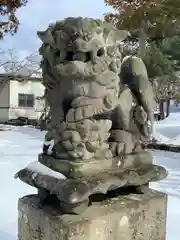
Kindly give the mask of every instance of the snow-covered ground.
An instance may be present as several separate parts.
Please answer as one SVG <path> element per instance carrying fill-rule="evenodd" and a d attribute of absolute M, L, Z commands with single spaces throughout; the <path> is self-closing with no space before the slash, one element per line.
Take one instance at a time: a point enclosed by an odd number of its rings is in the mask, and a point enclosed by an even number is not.
<path fill-rule="evenodd" d="M 180 104 L 177 108 L 173 103 L 171 106 L 171 113 L 169 117 L 161 121 L 157 122 L 155 122 L 154 127 L 154 134 L 153 134 L 156 139 L 157 140 L 162 143 L 168 143 L 176 145 L 180 145 L 180 121 L 179 123 L 180 117 Z"/>
<path fill-rule="evenodd" d="M 168 177 L 165 180 L 151 184 L 151 187 L 155 189 L 160 190 L 168 194 L 168 202 L 167 223 L 167 240 L 179 240 L 180 230 L 177 223 L 178 223 L 180 216 L 180 158 L 180 153 L 167 152 L 159 151 L 152 151 L 154 158 L 154 163 L 166 167 L 169 173 Z M 171 106 L 171 113 L 169 117 L 162 121 L 156 122 L 154 125 L 154 137 L 160 142 L 169 144 L 180 145 L 180 106 L 176 107 L 173 103 Z"/>
<path fill-rule="evenodd" d="M 167 221 L 167 236 L 166 240 L 179 240 L 180 238 L 180 229 L 178 223 L 178 222 L 180 218 L 180 169 L 180 153 L 176 153 L 159 151 L 152 151 L 154 158 L 154 163 L 163 166 L 167 169 L 169 174 L 167 178 L 165 180 L 158 182 L 150 184 L 152 188 L 159 190 L 168 194 L 168 202 Z"/>
<path fill-rule="evenodd" d="M 1 192 L 0 209 L 0 240 L 17 240 L 17 204 L 18 198 L 28 194 L 36 193 L 36 189 L 29 186 L 18 180 L 14 180 L 14 174 L 19 170 L 23 168 L 32 162 L 37 160 L 37 156 L 41 149 L 44 136 L 44 132 L 28 127 L 11 127 L 11 130 L 4 131 L 0 131 L 0 188 Z M 157 183 L 153 183 L 151 186 L 156 189 L 159 189 L 169 194 L 168 203 L 167 234 L 167 240 L 179 240 L 180 230 L 178 223 L 180 216 L 180 153 L 175 153 L 159 151 L 152 151 L 154 157 L 154 161 L 156 164 L 165 166 L 169 172 L 168 178 L 163 181 Z M 160 122 L 155 124 L 154 131 L 156 136 L 164 142 L 173 141 L 180 145 L 180 109 L 174 109 L 179 111 L 179 112 L 175 112 L 168 118 Z"/>
<path fill-rule="evenodd" d="M 29 163 L 33 161 L 37 160 L 37 156 L 41 149 L 44 136 L 44 133 L 39 131 L 32 128 L 22 127 L 12 127 L 12 130 L 8 131 L 0 131 L 0 188 L 1 193 L 0 200 L 0 240 L 17 240 L 17 200 L 19 197 L 27 194 L 36 193 L 36 190 L 20 181 L 14 179 L 14 174 L 19 170 L 25 167 Z"/>

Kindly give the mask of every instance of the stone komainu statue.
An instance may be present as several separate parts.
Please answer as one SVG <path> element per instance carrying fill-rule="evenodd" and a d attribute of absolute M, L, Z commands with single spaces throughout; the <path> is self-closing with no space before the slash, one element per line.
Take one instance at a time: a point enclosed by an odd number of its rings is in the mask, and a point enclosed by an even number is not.
<path fill-rule="evenodd" d="M 45 89 L 45 96 L 50 108 L 51 123 L 45 138 L 43 153 L 39 155 L 38 162 L 28 166 L 16 174 L 21 180 L 37 188 L 39 196 L 42 202 L 48 199 L 53 204 L 56 199 L 52 200 L 54 196 L 57 198 L 64 213 L 79 213 L 92 203 L 92 196 L 97 193 L 107 194 L 107 192 L 130 186 L 136 186 L 136 190 L 146 186 L 148 188 L 149 181 L 155 181 L 165 178 L 167 174 L 164 168 L 152 164 L 152 158 L 150 153 L 142 148 L 142 144 L 150 138 L 152 133 L 153 111 L 155 105 L 153 91 L 147 75 L 146 67 L 140 58 L 133 56 L 128 56 L 122 59 L 119 45 L 127 36 L 129 32 L 115 29 L 111 24 L 88 18 L 69 18 L 49 26 L 47 30 L 37 33 L 43 43 L 40 49 L 42 60 L 41 64 Z M 63 174 L 67 179 L 59 178 L 59 173 Z"/>
<path fill-rule="evenodd" d="M 121 41 L 127 37 L 128 32 L 115 29 L 108 23 L 88 18 L 68 18 L 53 25 L 43 32 L 37 32 L 43 43 L 40 49 L 40 53 L 43 58 L 42 62 L 43 82 L 46 88 L 47 99 L 51 109 L 51 128 L 46 137 L 55 139 L 54 152 L 55 156 L 59 158 L 85 159 L 92 158 L 102 158 L 111 155 L 110 150 L 114 156 L 141 151 L 141 144 L 144 140 L 148 140 L 151 136 L 154 104 L 154 97 L 152 88 L 148 78 L 146 68 L 142 60 L 137 57 L 129 56 L 122 59 L 119 45 Z"/>

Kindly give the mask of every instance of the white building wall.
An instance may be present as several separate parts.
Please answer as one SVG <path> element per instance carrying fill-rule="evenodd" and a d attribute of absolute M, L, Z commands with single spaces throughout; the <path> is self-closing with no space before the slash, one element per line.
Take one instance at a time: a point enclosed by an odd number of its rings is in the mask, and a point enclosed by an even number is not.
<path fill-rule="evenodd" d="M 4 83 L 1 87 L 0 85 L 0 122 L 4 122 L 4 121 L 8 120 L 9 116 L 9 106 L 10 102 L 9 98 L 10 92 L 10 83 L 8 82 L 7 81 L 5 85 Z"/>
<path fill-rule="evenodd" d="M 42 101 L 35 99 L 38 97 L 43 95 L 44 93 L 44 86 L 40 83 L 42 82 L 34 80 L 30 81 L 31 80 L 27 81 L 20 82 L 16 81 L 10 81 L 10 104 L 9 115 L 9 119 L 12 119 L 20 117 L 27 117 L 30 119 L 36 119 L 40 117 L 42 111 L 44 106 L 43 107 Z M 19 107 L 18 104 L 18 94 L 34 94 L 35 100 L 35 104 L 33 108 L 27 107 Z"/>

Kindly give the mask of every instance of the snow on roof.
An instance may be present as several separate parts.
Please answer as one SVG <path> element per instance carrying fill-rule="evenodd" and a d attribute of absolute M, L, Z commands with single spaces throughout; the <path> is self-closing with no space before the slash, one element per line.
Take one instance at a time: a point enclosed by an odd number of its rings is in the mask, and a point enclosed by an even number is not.
<path fill-rule="evenodd" d="M 36 81 L 41 81 L 42 78 L 41 77 L 33 76 L 28 76 L 18 73 L 0 73 L 0 79 L 4 79 L 18 81 L 30 80 L 33 81 L 33 80 Z"/>

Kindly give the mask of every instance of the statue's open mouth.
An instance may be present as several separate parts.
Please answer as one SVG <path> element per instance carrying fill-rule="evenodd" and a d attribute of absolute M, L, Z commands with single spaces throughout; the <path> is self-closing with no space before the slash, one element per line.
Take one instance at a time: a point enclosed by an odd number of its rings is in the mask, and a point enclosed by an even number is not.
<path fill-rule="evenodd" d="M 79 61 L 86 62 L 91 61 L 93 60 L 92 56 L 92 52 L 76 52 L 78 53 L 71 52 L 67 52 L 67 56 L 66 61 Z"/>
<path fill-rule="evenodd" d="M 96 52 L 92 51 L 77 51 L 75 52 L 71 51 L 67 51 L 67 53 L 65 61 L 79 61 L 86 62 L 93 61 L 98 57 L 102 57 L 105 53 L 105 51 L 103 47 L 101 48 L 99 48 Z"/>
<path fill-rule="evenodd" d="M 69 51 L 67 52 L 65 60 L 61 63 L 57 63 L 55 67 L 59 74 L 63 76 L 69 75 L 76 77 L 88 77 L 96 75 L 101 73 L 106 70 L 111 62 L 111 59 L 107 56 L 104 55 L 104 50 L 105 49 L 101 48 L 95 53 L 93 51 L 81 52 L 76 51 L 78 52 Z"/>

